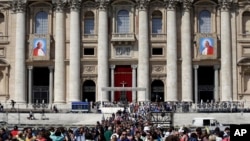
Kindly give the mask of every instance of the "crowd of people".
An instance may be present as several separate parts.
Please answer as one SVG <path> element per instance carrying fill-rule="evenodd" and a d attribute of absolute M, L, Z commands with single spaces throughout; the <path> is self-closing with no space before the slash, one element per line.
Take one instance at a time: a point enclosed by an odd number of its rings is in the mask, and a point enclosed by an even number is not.
<path fill-rule="evenodd" d="M 101 121 L 97 121 L 96 124 L 91 127 L 82 125 L 76 128 L 54 127 L 48 127 L 40 129 L 36 129 L 29 127 L 19 130 L 17 126 L 10 130 L 10 129 L 1 128 L 0 133 L 0 140 L 6 141 L 10 140 L 25 141 L 230 141 L 230 129 L 226 128 L 223 132 L 218 127 L 214 131 L 210 131 L 206 128 L 196 128 L 196 130 L 192 130 L 187 127 L 178 127 L 168 126 L 170 127 L 157 126 L 153 124 L 148 120 L 144 117 L 143 112 L 137 114 L 137 115 L 129 113 L 127 108 L 123 108 L 125 109 L 117 112 L 106 118 L 104 117 Z M 135 106 L 134 109 L 129 110 L 136 110 Z"/>

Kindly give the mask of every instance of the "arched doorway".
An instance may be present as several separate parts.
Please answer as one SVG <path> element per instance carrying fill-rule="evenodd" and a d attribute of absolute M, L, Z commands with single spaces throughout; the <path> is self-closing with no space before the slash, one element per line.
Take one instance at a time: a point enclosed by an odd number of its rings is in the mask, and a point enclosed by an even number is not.
<path fill-rule="evenodd" d="M 44 102 L 45 103 L 49 103 L 49 68 L 47 67 L 34 67 L 33 72 L 33 88 L 32 99 L 32 103 L 40 103 Z"/>
<path fill-rule="evenodd" d="M 154 102 L 160 102 L 164 101 L 164 83 L 160 80 L 154 80 L 151 84 L 151 101 Z"/>
<path fill-rule="evenodd" d="M 94 82 L 95 81 L 90 80 L 86 80 L 83 84 L 82 89 L 82 101 L 95 102 L 96 98 L 96 86 Z"/>

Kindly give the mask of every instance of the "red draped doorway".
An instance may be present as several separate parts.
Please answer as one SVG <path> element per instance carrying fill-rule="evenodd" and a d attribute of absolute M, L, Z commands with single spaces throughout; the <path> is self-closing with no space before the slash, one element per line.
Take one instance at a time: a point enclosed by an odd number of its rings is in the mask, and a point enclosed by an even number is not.
<path fill-rule="evenodd" d="M 120 65 L 116 66 L 115 71 L 115 87 L 132 87 L 132 69 L 130 65 L 125 65 L 119 66 Z M 120 92 L 122 91 L 115 91 L 115 95 L 114 97 L 115 101 L 120 101 L 122 97 L 121 97 L 123 92 L 124 95 L 125 93 L 126 99 L 127 101 L 131 102 L 132 100 L 132 91 Z"/>

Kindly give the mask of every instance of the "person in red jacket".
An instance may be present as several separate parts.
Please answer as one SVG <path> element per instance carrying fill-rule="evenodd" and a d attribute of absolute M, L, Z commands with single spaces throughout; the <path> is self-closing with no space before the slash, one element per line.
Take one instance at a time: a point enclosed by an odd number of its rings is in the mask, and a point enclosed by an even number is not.
<path fill-rule="evenodd" d="M 41 42 L 39 42 L 41 41 L 37 42 L 37 46 L 33 49 L 33 56 L 45 56 L 45 51 L 43 50 L 43 46 Z"/>
<path fill-rule="evenodd" d="M 18 130 L 18 126 L 14 126 L 14 128 L 15 129 L 11 130 L 11 134 L 13 138 L 17 137 L 19 131 Z"/>
<path fill-rule="evenodd" d="M 205 43 L 204 47 L 202 51 L 202 55 L 213 55 L 214 50 L 213 46 L 210 45 L 209 41 L 206 40 Z"/>

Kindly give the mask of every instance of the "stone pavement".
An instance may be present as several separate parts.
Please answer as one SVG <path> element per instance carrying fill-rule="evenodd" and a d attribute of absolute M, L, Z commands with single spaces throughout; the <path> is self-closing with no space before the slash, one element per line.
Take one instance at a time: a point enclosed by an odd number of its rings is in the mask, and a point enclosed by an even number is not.
<path fill-rule="evenodd" d="M 42 118 L 40 113 L 35 113 L 34 115 L 36 119 L 37 120 L 29 120 L 26 118 L 30 115 L 27 113 L 7 113 L 9 114 L 4 113 L 0 113 L 0 121 L 5 121 L 9 124 L 15 124 L 30 125 L 30 124 L 38 126 L 49 125 L 70 125 L 75 126 L 90 125 L 95 125 L 97 121 L 101 121 L 103 118 L 107 118 L 111 116 L 111 114 L 91 113 L 46 113 L 45 116 L 45 120 L 40 119 Z M 212 117 L 216 119 L 221 123 L 228 124 L 250 124 L 250 113 L 175 113 L 173 117 L 173 120 L 174 126 L 191 126 L 192 120 L 193 118 L 198 117 Z"/>

